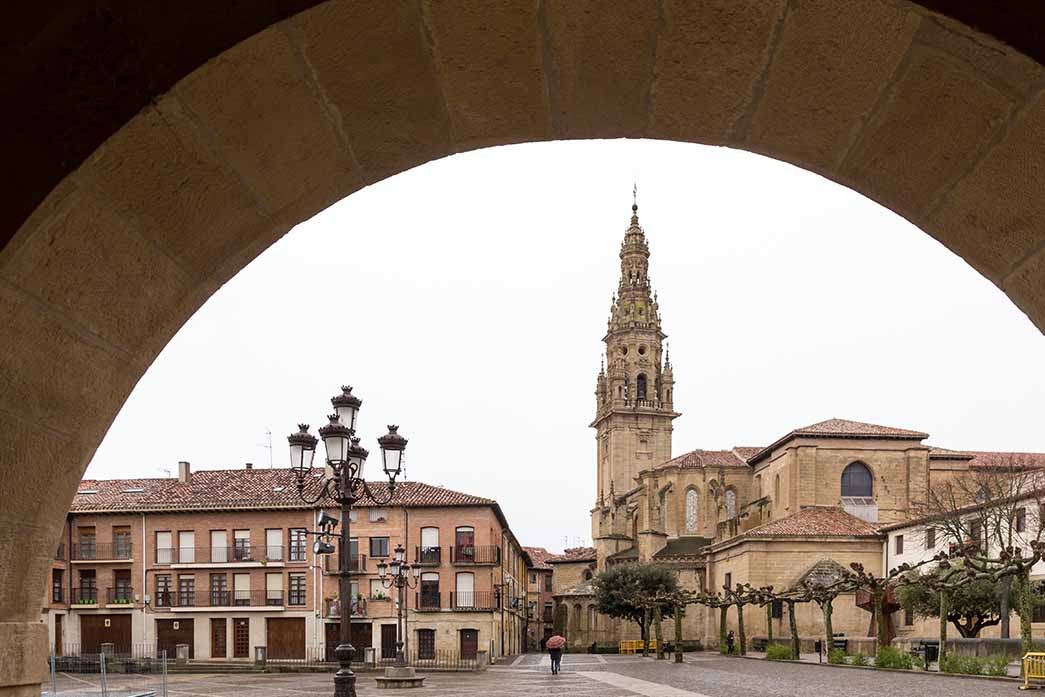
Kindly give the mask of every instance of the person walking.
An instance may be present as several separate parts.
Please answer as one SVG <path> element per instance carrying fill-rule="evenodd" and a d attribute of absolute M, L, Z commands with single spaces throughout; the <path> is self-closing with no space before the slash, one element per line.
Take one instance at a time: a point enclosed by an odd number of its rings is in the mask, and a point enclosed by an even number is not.
<path fill-rule="evenodd" d="M 554 676 L 560 672 L 563 649 L 566 642 L 565 638 L 560 635 L 554 635 L 547 640 L 546 645 L 548 649 L 551 661 L 551 671 Z"/>

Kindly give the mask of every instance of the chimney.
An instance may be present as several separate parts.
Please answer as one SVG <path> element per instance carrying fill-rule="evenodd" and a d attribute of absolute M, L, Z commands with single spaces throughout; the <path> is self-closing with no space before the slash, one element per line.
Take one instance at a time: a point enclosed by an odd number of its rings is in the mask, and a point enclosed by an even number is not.
<path fill-rule="evenodd" d="M 248 470 L 252 470 L 253 466 L 253 463 L 249 462 L 245 463 L 245 469 Z"/>
<path fill-rule="evenodd" d="M 190 463 L 187 461 L 179 461 L 178 466 L 178 476 L 179 482 L 189 484 L 191 483 L 191 472 Z"/>

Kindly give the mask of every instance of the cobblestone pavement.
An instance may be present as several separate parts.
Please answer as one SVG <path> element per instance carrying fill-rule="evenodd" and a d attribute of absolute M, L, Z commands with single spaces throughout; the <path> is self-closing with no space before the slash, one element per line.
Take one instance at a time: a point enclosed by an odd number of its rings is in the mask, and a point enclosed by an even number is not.
<path fill-rule="evenodd" d="M 555 696 L 582 697 L 746 697 L 757 694 L 778 697 L 955 697 L 966 695 L 978 697 L 1011 696 L 1016 692 L 1016 683 L 932 675 L 907 674 L 812 665 L 800 665 L 721 657 L 716 654 L 687 654 L 685 665 L 630 656 L 566 655 L 560 675 L 551 676 L 548 656 L 524 655 L 480 673 L 429 673 L 423 690 L 377 690 L 372 673 L 360 673 L 358 680 L 359 697 L 406 695 L 413 697 L 525 697 Z M 285 674 L 174 675 L 168 679 L 168 697 L 186 697 L 246 695 L 253 697 L 290 697 L 333 694 L 330 674 Z M 75 695 L 72 690 L 89 689 L 98 676 L 63 676 L 59 681 L 59 695 Z M 109 688 L 146 687 L 141 677 L 115 675 L 109 677 Z"/>

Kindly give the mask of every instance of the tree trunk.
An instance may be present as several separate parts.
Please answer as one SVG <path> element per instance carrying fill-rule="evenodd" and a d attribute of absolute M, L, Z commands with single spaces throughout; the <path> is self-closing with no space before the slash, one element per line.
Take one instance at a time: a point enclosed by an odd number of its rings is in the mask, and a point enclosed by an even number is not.
<path fill-rule="evenodd" d="M 766 605 L 767 638 L 767 647 L 772 644 L 773 640 L 772 611 L 772 602 Z"/>
<path fill-rule="evenodd" d="M 947 626 L 948 622 L 947 617 L 949 610 L 949 595 L 946 590 L 941 590 L 939 603 L 940 607 L 939 615 L 940 621 L 939 639 L 940 643 L 938 655 L 939 665 L 942 667 L 946 653 L 947 639 Z"/>
<path fill-rule="evenodd" d="M 876 626 L 876 655 L 884 647 L 888 645 L 886 630 L 886 618 L 884 614 L 884 601 L 885 591 L 884 587 L 877 587 L 873 592 L 874 610 Z"/>
<path fill-rule="evenodd" d="M 683 640 L 682 621 L 683 605 L 676 605 L 674 612 L 675 634 L 675 663 L 683 663 L 683 653 L 682 644 Z"/>
<path fill-rule="evenodd" d="M 657 645 L 656 650 L 656 656 L 657 660 L 664 660 L 665 656 L 663 643 L 662 622 L 662 608 L 658 604 L 654 610 L 654 619 L 655 637 Z"/>
<path fill-rule="evenodd" d="M 1010 638 L 1010 618 L 1011 610 L 1012 580 L 1012 576 L 1006 576 L 1001 582 L 999 586 L 1000 624 L 1000 638 Z"/>
<path fill-rule="evenodd" d="M 827 598 L 822 607 L 824 617 L 825 637 L 826 642 L 825 649 L 828 653 L 833 647 L 833 598 Z"/>
<path fill-rule="evenodd" d="M 727 632 L 727 621 L 728 605 L 723 605 L 719 607 L 720 611 L 719 628 L 720 653 L 727 654 L 727 644 L 726 640 Z"/>
<path fill-rule="evenodd" d="M 643 624 L 646 629 L 643 633 L 643 657 L 648 657 L 649 649 L 649 631 L 651 615 L 651 611 L 649 608 L 645 608 L 643 612 Z"/>
<path fill-rule="evenodd" d="M 789 624 L 791 635 L 792 658 L 795 660 L 800 660 L 800 642 L 797 627 L 797 621 L 795 615 L 795 601 L 787 600 L 789 619 Z"/>
<path fill-rule="evenodd" d="M 1017 599 L 1017 611 L 1020 617 L 1021 639 L 1021 653 L 1025 654 L 1033 650 L 1032 629 L 1033 601 L 1028 569 L 1024 569 L 1014 581 Z"/>
<path fill-rule="evenodd" d="M 738 649 L 739 655 L 746 655 L 746 638 L 742 603 L 737 603 L 738 633 L 738 637 L 739 645 Z"/>

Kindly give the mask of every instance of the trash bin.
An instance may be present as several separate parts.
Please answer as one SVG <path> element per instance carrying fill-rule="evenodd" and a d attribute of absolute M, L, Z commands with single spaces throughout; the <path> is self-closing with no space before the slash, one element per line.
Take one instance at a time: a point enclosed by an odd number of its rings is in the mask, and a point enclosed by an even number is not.
<path fill-rule="evenodd" d="M 265 666 L 267 659 L 267 646 L 254 646 L 254 664 L 260 666 Z"/>
<path fill-rule="evenodd" d="M 190 654 L 190 645 L 186 644 L 177 644 L 175 648 L 176 650 L 176 663 L 180 665 L 184 665 L 188 663 Z"/>
<path fill-rule="evenodd" d="M 924 645 L 924 657 L 927 664 L 938 660 L 939 656 L 939 642 L 926 642 Z"/>
<path fill-rule="evenodd" d="M 365 665 L 376 665 L 376 647 L 365 647 L 363 650 L 363 661 Z"/>

